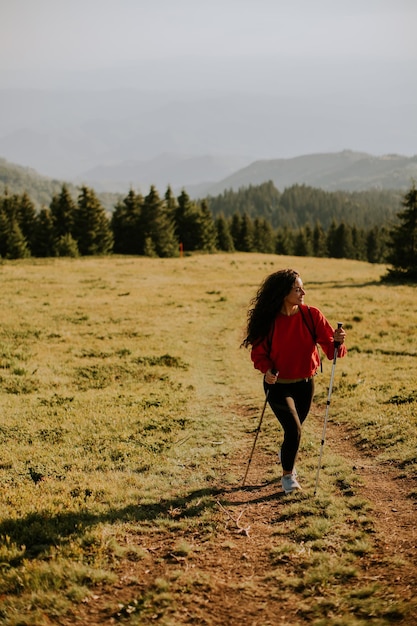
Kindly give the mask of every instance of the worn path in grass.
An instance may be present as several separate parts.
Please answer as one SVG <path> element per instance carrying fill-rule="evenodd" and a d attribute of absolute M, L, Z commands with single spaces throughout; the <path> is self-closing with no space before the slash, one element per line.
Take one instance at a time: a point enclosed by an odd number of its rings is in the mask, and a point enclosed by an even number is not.
<path fill-rule="evenodd" d="M 240 486 L 220 488 L 211 495 L 216 504 L 212 518 L 217 532 L 208 538 L 181 529 L 177 533 L 151 532 L 139 537 L 132 534 L 129 540 L 140 543 L 146 549 L 146 557 L 138 562 L 120 561 L 117 584 L 101 589 L 78 609 L 69 621 L 63 619 L 62 624 L 79 623 L 91 626 L 116 623 L 131 619 L 133 624 L 147 624 L 158 623 L 171 626 L 182 624 L 237 626 L 271 626 L 279 624 L 298 626 L 312 623 L 314 616 L 307 602 L 294 601 L 294 596 L 280 589 L 276 582 L 265 580 L 265 575 L 271 568 L 270 555 L 281 523 L 280 512 L 289 500 L 281 491 L 279 479 L 266 482 L 272 456 L 259 446 L 255 451 L 245 489 Z M 361 495 L 370 502 L 372 509 L 374 550 L 360 559 L 361 586 L 377 584 L 387 602 L 401 600 L 410 607 L 406 618 L 393 616 L 392 623 L 411 626 L 417 623 L 417 607 L 412 608 L 417 587 L 417 572 L 415 557 L 417 545 L 416 516 L 417 512 L 416 501 L 409 497 L 410 485 L 399 478 L 395 468 L 378 464 L 372 457 L 356 448 L 346 427 L 332 422 L 327 429 L 326 447 L 344 457 L 362 478 Z M 160 589 L 161 610 L 143 611 L 136 622 L 133 616 L 139 605 L 132 603 L 132 598 L 140 598 L 146 590 L 159 588 L 162 580 L 171 580 L 177 588 L 183 585 L 182 601 L 167 609 L 171 602 L 169 590 Z M 194 546 L 192 557 L 176 553 L 174 548 L 181 536 Z M 243 478 L 247 457 L 243 456 L 230 461 L 230 470 Z M 248 435 L 248 451 L 251 447 L 253 435 Z M 181 516 L 181 511 L 172 510 L 172 517 Z"/>
<path fill-rule="evenodd" d="M 340 425 L 333 424 L 329 430 L 328 445 L 352 463 L 352 467 L 359 473 L 363 481 L 362 494 L 370 502 L 376 535 L 375 540 L 375 549 L 367 566 L 370 578 L 376 580 L 394 593 L 396 597 L 410 600 L 414 598 L 417 588 L 417 500 L 410 498 L 410 481 L 400 477 L 398 470 L 386 465 L 377 464 L 371 455 L 364 455 L 351 443 L 348 431 Z M 417 610 L 404 622 L 408 625 L 417 624 Z M 398 556 L 398 564 L 393 563 Z"/>
<path fill-rule="evenodd" d="M 168 626 L 187 624 L 202 626 L 302 626 L 310 624 L 323 615 L 323 610 L 315 613 L 314 604 L 326 607 L 332 589 L 317 586 L 317 591 L 308 595 L 281 586 L 279 580 L 266 576 L 272 570 L 271 555 L 285 534 L 286 522 L 282 515 L 292 497 L 284 497 L 278 480 L 267 482 L 271 477 L 271 464 L 276 462 L 276 453 L 265 449 L 264 429 L 253 460 L 246 490 L 240 487 L 255 432 L 242 435 L 249 418 L 248 402 L 253 403 L 251 385 L 241 406 L 226 407 L 230 398 L 241 398 L 247 368 L 233 369 L 236 353 L 229 347 L 240 342 L 229 330 L 234 327 L 231 312 L 222 322 L 207 303 L 207 293 L 202 286 L 201 308 L 190 312 L 189 321 L 201 327 L 200 315 L 204 321 L 204 333 L 198 334 L 185 357 L 193 363 L 186 380 L 198 390 L 197 402 L 210 409 L 209 418 L 222 413 L 236 415 L 243 425 L 234 432 L 240 455 L 219 457 L 217 475 L 223 472 L 223 480 L 203 481 L 201 494 L 189 493 L 187 502 L 196 512 L 193 518 L 180 498 L 174 498 L 167 514 L 166 501 L 161 500 L 160 518 L 169 517 L 172 525 L 160 523 L 142 529 L 133 522 L 121 532 L 122 541 L 144 549 L 144 557 L 135 561 L 121 555 L 111 568 L 117 575 L 117 582 L 100 587 L 80 605 L 74 605 L 74 614 L 58 621 L 64 626 L 76 623 L 86 626 L 120 623 Z M 332 421 L 327 431 L 326 452 L 337 452 L 361 476 L 363 485 L 357 488 L 373 509 L 369 515 L 373 522 L 372 549 L 357 558 L 360 579 L 346 582 L 346 590 L 379 585 L 378 595 L 385 600 L 385 606 L 402 599 L 409 607 L 406 619 L 392 616 L 392 622 L 406 626 L 417 624 L 417 611 L 412 605 L 417 583 L 415 556 L 417 541 L 415 526 L 416 502 L 407 496 L 417 489 L 399 478 L 400 470 L 394 466 L 382 465 L 371 455 L 358 449 L 348 429 Z M 249 266 L 242 266 L 234 277 L 236 294 L 228 281 L 217 288 L 228 294 L 224 304 L 232 303 L 235 316 L 236 301 L 247 300 L 238 293 L 248 281 Z M 308 572 L 304 551 L 309 550 L 300 542 L 296 547 L 300 553 L 284 555 L 275 571 L 292 572 L 306 564 L 305 577 Z M 345 626 L 360 623 L 343 607 L 337 612 L 338 598 L 332 596 L 332 623 Z M 227 386 L 227 397 L 222 405 L 218 398 L 219 383 Z M 321 418 L 313 415 L 310 420 L 316 422 L 317 442 L 321 433 Z M 391 618 L 369 622 L 378 626 L 389 623 Z M 202 415 L 196 407 L 189 408 L 189 415 Z M 181 541 L 190 546 L 190 550 L 177 550 Z M 368 615 L 362 614 L 358 617 L 363 625 Z M 344 590 L 342 581 L 336 589 L 336 594 Z M 197 259 L 204 271 L 206 259 Z M 218 355 L 214 372 L 212 354 Z M 300 474 L 306 469 L 301 458 Z M 301 497 L 314 496 L 306 490 Z M 208 494 L 212 509 L 206 505 Z M 192 268 L 187 265 L 187 277 Z M 200 283 L 198 271 L 195 280 Z M 359 282 L 368 284 L 368 278 Z"/>

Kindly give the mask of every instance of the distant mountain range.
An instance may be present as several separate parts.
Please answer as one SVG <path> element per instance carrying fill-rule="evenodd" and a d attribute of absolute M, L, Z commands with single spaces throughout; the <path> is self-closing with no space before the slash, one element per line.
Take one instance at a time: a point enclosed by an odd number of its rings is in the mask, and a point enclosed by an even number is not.
<path fill-rule="evenodd" d="M 291 73 L 288 90 L 274 83 L 272 72 L 270 86 L 265 93 L 250 83 L 238 90 L 232 79 L 230 90 L 196 89 L 192 80 L 187 91 L 161 86 L 150 91 L 132 81 L 132 88 L 108 88 L 14 89 L 0 88 L 0 155 L 10 162 L 33 168 L 42 175 L 76 184 L 85 183 L 99 191 L 124 192 L 131 186 L 145 193 L 152 183 L 161 189 L 171 185 L 175 191 L 185 188 L 194 197 L 218 193 L 226 189 L 272 180 L 279 189 L 295 183 L 304 183 L 329 189 L 406 188 L 416 171 L 414 155 L 416 119 L 413 102 L 400 99 L 396 93 L 373 94 L 379 105 L 354 97 L 345 84 L 341 91 L 328 88 L 300 89 L 298 75 Z M 378 156 L 393 150 L 409 156 Z M 268 67 L 262 64 L 257 71 L 266 72 Z M 339 151 L 355 147 L 357 152 Z"/>
<path fill-rule="evenodd" d="M 259 160 L 237 168 L 238 158 L 223 158 L 211 156 L 182 158 L 174 155 L 163 155 L 149 161 L 130 161 L 111 166 L 97 167 L 85 173 L 82 179 L 98 190 L 124 192 L 129 186 L 138 187 L 145 191 L 152 183 L 158 188 L 165 189 L 169 183 L 175 192 L 184 187 L 192 198 L 220 194 L 227 189 L 235 190 L 250 185 L 256 185 L 271 180 L 279 191 L 294 184 L 303 184 L 327 190 L 361 191 L 371 189 L 405 189 L 409 187 L 413 178 L 417 178 L 417 156 L 407 157 L 398 155 L 374 156 L 364 153 L 346 150 L 339 153 L 315 154 L 286 159 Z"/>
<path fill-rule="evenodd" d="M 417 178 L 417 156 L 409 157 L 398 155 L 375 156 L 365 153 L 346 150 L 336 153 L 314 154 L 285 159 L 257 160 L 233 171 L 233 165 L 238 164 L 239 159 L 221 157 L 181 157 L 167 154 L 150 160 L 123 162 L 117 165 L 97 167 L 88 171 L 82 179 L 66 181 L 75 194 L 77 186 L 85 184 L 95 189 L 107 208 L 121 195 L 125 195 L 131 187 L 146 194 L 153 183 L 162 195 L 170 184 L 175 194 L 184 188 L 193 199 L 219 195 L 226 190 L 258 185 L 271 180 L 279 191 L 296 184 L 302 184 L 330 191 L 364 191 L 372 189 L 406 191 Z M 61 187 L 62 181 L 42 176 L 33 169 L 12 164 L 0 157 L 0 182 L 12 192 L 21 193 L 26 189 L 37 204 L 48 204 L 52 196 Z M 207 180 L 209 174 L 212 180 Z"/>
<path fill-rule="evenodd" d="M 262 160 L 254 162 L 217 183 L 207 187 L 201 186 L 198 193 L 205 195 L 218 195 L 226 189 L 236 190 L 249 184 L 254 185 L 271 180 L 277 189 L 281 190 L 295 184 L 302 184 L 330 191 L 342 190 L 347 191 L 363 191 L 371 189 L 406 189 L 410 187 L 413 179 L 417 180 L 417 156 L 409 157 L 398 155 L 387 155 L 379 157 L 364 153 L 345 150 L 338 153 L 314 154 L 285 159 Z"/>
<path fill-rule="evenodd" d="M 85 182 L 98 190 L 124 192 L 130 187 L 139 188 L 145 193 L 151 184 L 164 191 L 169 184 L 175 192 L 183 188 L 190 190 L 205 190 L 223 179 L 233 175 L 243 167 L 249 164 L 249 159 L 244 157 L 210 156 L 210 155 L 190 157 L 185 157 L 173 154 L 162 154 L 150 160 L 133 160 L 120 162 L 114 165 L 98 166 L 87 171 L 82 175 L 77 177 L 74 182 Z"/>

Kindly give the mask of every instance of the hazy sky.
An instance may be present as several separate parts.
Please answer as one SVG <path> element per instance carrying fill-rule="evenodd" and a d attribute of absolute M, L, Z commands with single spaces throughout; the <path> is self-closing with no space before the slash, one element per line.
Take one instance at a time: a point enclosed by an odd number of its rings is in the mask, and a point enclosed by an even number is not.
<path fill-rule="evenodd" d="M 0 70 L 88 70 L 131 66 L 150 59 L 265 57 L 298 61 L 316 59 L 340 60 L 356 63 L 360 60 L 417 60 L 417 39 L 415 33 L 417 21 L 417 0 L 122 0 L 0 0 Z"/>
<path fill-rule="evenodd" d="M 198 107 L 212 97 L 219 101 L 218 127 L 223 119 L 225 140 L 240 121 L 240 135 L 259 137 L 270 145 L 247 145 L 248 154 L 261 156 L 291 156 L 316 150 L 359 149 L 379 154 L 394 152 L 410 155 L 417 154 L 417 36 L 417 0 L 0 0 L 0 89 L 22 88 L 79 90 L 86 106 L 93 93 L 111 90 L 101 102 L 108 104 L 113 96 L 121 106 L 129 106 L 129 98 L 121 97 L 115 88 L 132 88 L 145 102 L 145 95 L 154 98 L 157 107 L 167 106 L 168 99 L 178 105 L 169 107 L 152 132 L 161 133 L 162 120 L 179 137 L 188 120 L 184 105 L 195 101 L 194 116 L 199 113 L 200 135 L 208 129 L 208 121 L 216 115 L 216 108 Z M 0 135 L 31 125 L 38 129 L 54 123 L 53 98 L 44 106 L 21 97 L 4 93 L 0 106 Z M 27 158 L 27 147 L 18 152 L 13 138 L 13 150 L 3 143 L 2 151 L 10 158 Z M 76 123 L 76 109 L 69 98 L 64 123 Z M 93 100 L 91 117 L 106 116 Z M 210 141 L 205 137 L 199 149 L 210 151 Z M 194 144 L 183 149 L 191 154 Z M 188 123 L 191 138 L 195 127 Z M 181 116 L 186 118 L 182 127 L 178 122 Z M 224 98 L 230 96 L 233 100 L 227 105 Z M 118 116 L 125 121 L 127 114 Z"/>

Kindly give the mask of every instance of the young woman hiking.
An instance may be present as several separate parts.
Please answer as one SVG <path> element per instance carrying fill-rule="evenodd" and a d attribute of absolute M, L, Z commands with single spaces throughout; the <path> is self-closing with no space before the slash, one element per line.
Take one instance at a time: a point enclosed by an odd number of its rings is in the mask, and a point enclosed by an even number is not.
<path fill-rule="evenodd" d="M 285 432 L 279 456 L 283 472 L 281 483 L 285 493 L 290 493 L 296 489 L 301 489 L 294 466 L 300 443 L 302 425 L 309 413 L 314 393 L 314 377 L 320 365 L 319 344 L 329 360 L 334 359 L 335 343 L 339 344 L 337 356 L 342 358 L 346 353 L 344 328 L 333 329 L 327 320 L 318 308 L 305 306 L 304 301 L 305 291 L 302 280 L 298 272 L 292 269 L 286 269 L 272 273 L 264 280 L 251 304 L 247 320 L 246 337 L 241 345 L 251 348 L 251 358 L 255 368 L 264 374 L 263 386 L 265 391 L 269 389 L 268 402 Z"/>

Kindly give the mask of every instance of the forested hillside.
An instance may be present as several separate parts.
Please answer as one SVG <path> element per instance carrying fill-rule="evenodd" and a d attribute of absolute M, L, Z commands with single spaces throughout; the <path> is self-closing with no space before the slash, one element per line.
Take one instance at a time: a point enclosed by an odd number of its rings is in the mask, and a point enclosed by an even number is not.
<path fill-rule="evenodd" d="M 379 189 L 384 190 L 395 189 L 403 192 L 410 186 L 412 179 L 417 177 L 417 155 L 409 157 L 393 154 L 379 156 L 348 150 L 336 153 L 329 153 L 309 154 L 287 159 L 258 160 L 239 170 L 232 175 L 213 185 L 205 192 L 215 196 L 227 189 L 237 190 L 250 184 L 259 184 L 271 180 L 277 188 L 281 190 L 295 184 L 303 184 L 329 191 L 365 191 L 369 189 Z"/>
<path fill-rule="evenodd" d="M 0 197 L 0 256 L 9 259 L 33 256 L 45 257 L 107 254 L 111 253 L 169 257 L 192 252 L 239 251 L 342 258 L 351 258 L 383 263 L 387 255 L 387 226 L 375 224 L 376 219 L 382 212 L 378 204 L 349 204 L 347 197 L 338 204 L 332 195 L 325 195 L 319 190 L 296 186 L 280 194 L 271 183 L 230 195 L 230 205 L 217 199 L 216 215 L 212 212 L 209 198 L 194 202 L 184 190 L 176 197 L 168 186 L 163 198 L 153 185 L 146 196 L 131 189 L 125 197 L 117 202 L 109 216 L 93 189 L 82 185 L 76 198 L 64 183 L 60 192 L 54 195 L 49 205 L 37 211 L 28 193 L 12 194 L 6 189 Z M 370 226 L 360 226 L 345 219 L 351 205 L 355 210 L 350 217 L 364 215 L 362 222 L 370 222 Z M 393 216 L 395 207 L 388 204 L 384 211 L 384 218 L 389 214 L 389 205 Z M 321 225 L 320 216 L 325 218 L 326 226 Z M 327 212 L 321 212 L 322 203 Z"/>
<path fill-rule="evenodd" d="M 231 217 L 234 213 L 245 214 L 252 218 L 258 217 L 267 219 L 273 228 L 284 226 L 291 228 L 298 228 L 308 223 L 313 226 L 318 221 L 324 229 L 328 228 L 333 220 L 339 222 L 344 221 L 352 225 L 366 228 L 387 223 L 399 209 L 402 193 L 398 190 L 372 190 L 357 192 L 335 191 L 331 192 L 302 184 L 295 184 L 280 190 L 270 181 L 257 185 L 249 185 L 234 191 L 230 189 L 219 194 L 206 196 L 205 199 L 214 217 L 220 216 Z M 36 210 L 49 205 L 55 195 L 60 192 L 63 182 L 41 176 L 33 169 L 11 164 L 0 158 L 0 193 L 19 194 L 27 193 L 34 205 Z M 97 196 L 104 208 L 111 213 L 124 194 L 97 192 Z M 70 183 L 64 183 L 73 198 L 77 197 L 80 188 Z"/>
<path fill-rule="evenodd" d="M 130 188 L 125 196 L 113 196 L 107 206 L 93 189 L 83 185 L 79 188 L 52 180 L 48 181 L 25 168 L 10 168 L 0 161 L 3 187 L 0 191 L 0 258 L 71 256 L 114 253 L 166 257 L 192 252 L 239 251 L 355 259 L 381 263 L 388 258 L 389 232 L 401 207 L 402 194 L 398 191 L 331 192 L 297 184 L 279 191 L 272 181 L 234 191 L 230 190 L 216 196 L 193 200 L 184 188 L 178 196 L 168 186 L 163 196 L 153 184 L 146 196 Z"/>
<path fill-rule="evenodd" d="M 7 189 L 10 194 L 21 194 L 25 192 L 29 195 L 36 208 L 49 205 L 54 195 L 58 193 L 61 189 L 63 181 L 58 180 L 42 176 L 33 169 L 9 163 L 5 158 L 0 158 L 0 193 L 2 193 Z M 98 193 L 97 195 L 105 208 L 110 211 L 119 198 L 121 194 L 111 193 Z M 68 189 L 72 195 L 76 196 L 78 192 L 78 188 L 74 185 L 70 183 L 65 183 Z"/>
<path fill-rule="evenodd" d="M 35 205 L 41 206 L 49 204 L 54 194 L 59 192 L 62 182 L 44 177 L 38 174 L 34 169 L 9 163 L 6 159 L 0 158 L 0 190 L 1 192 L 6 188 L 12 193 L 20 194 L 24 192 L 28 193 Z M 74 186 L 68 185 L 74 192 L 75 190 Z"/>
<path fill-rule="evenodd" d="M 399 210 L 402 193 L 396 190 L 372 190 L 360 192 L 346 192 L 340 191 L 330 192 L 304 185 L 293 185 L 281 192 L 275 187 L 274 182 L 270 181 L 265 183 L 242 188 L 237 191 L 229 190 L 215 197 L 207 196 L 207 201 L 214 216 L 221 214 L 230 218 L 234 213 L 247 214 L 252 218 L 259 217 L 267 219 L 273 227 L 284 226 L 291 228 L 296 228 L 309 224 L 313 226 L 318 221 L 325 230 L 329 227 L 333 220 L 364 228 L 386 224 Z"/>

